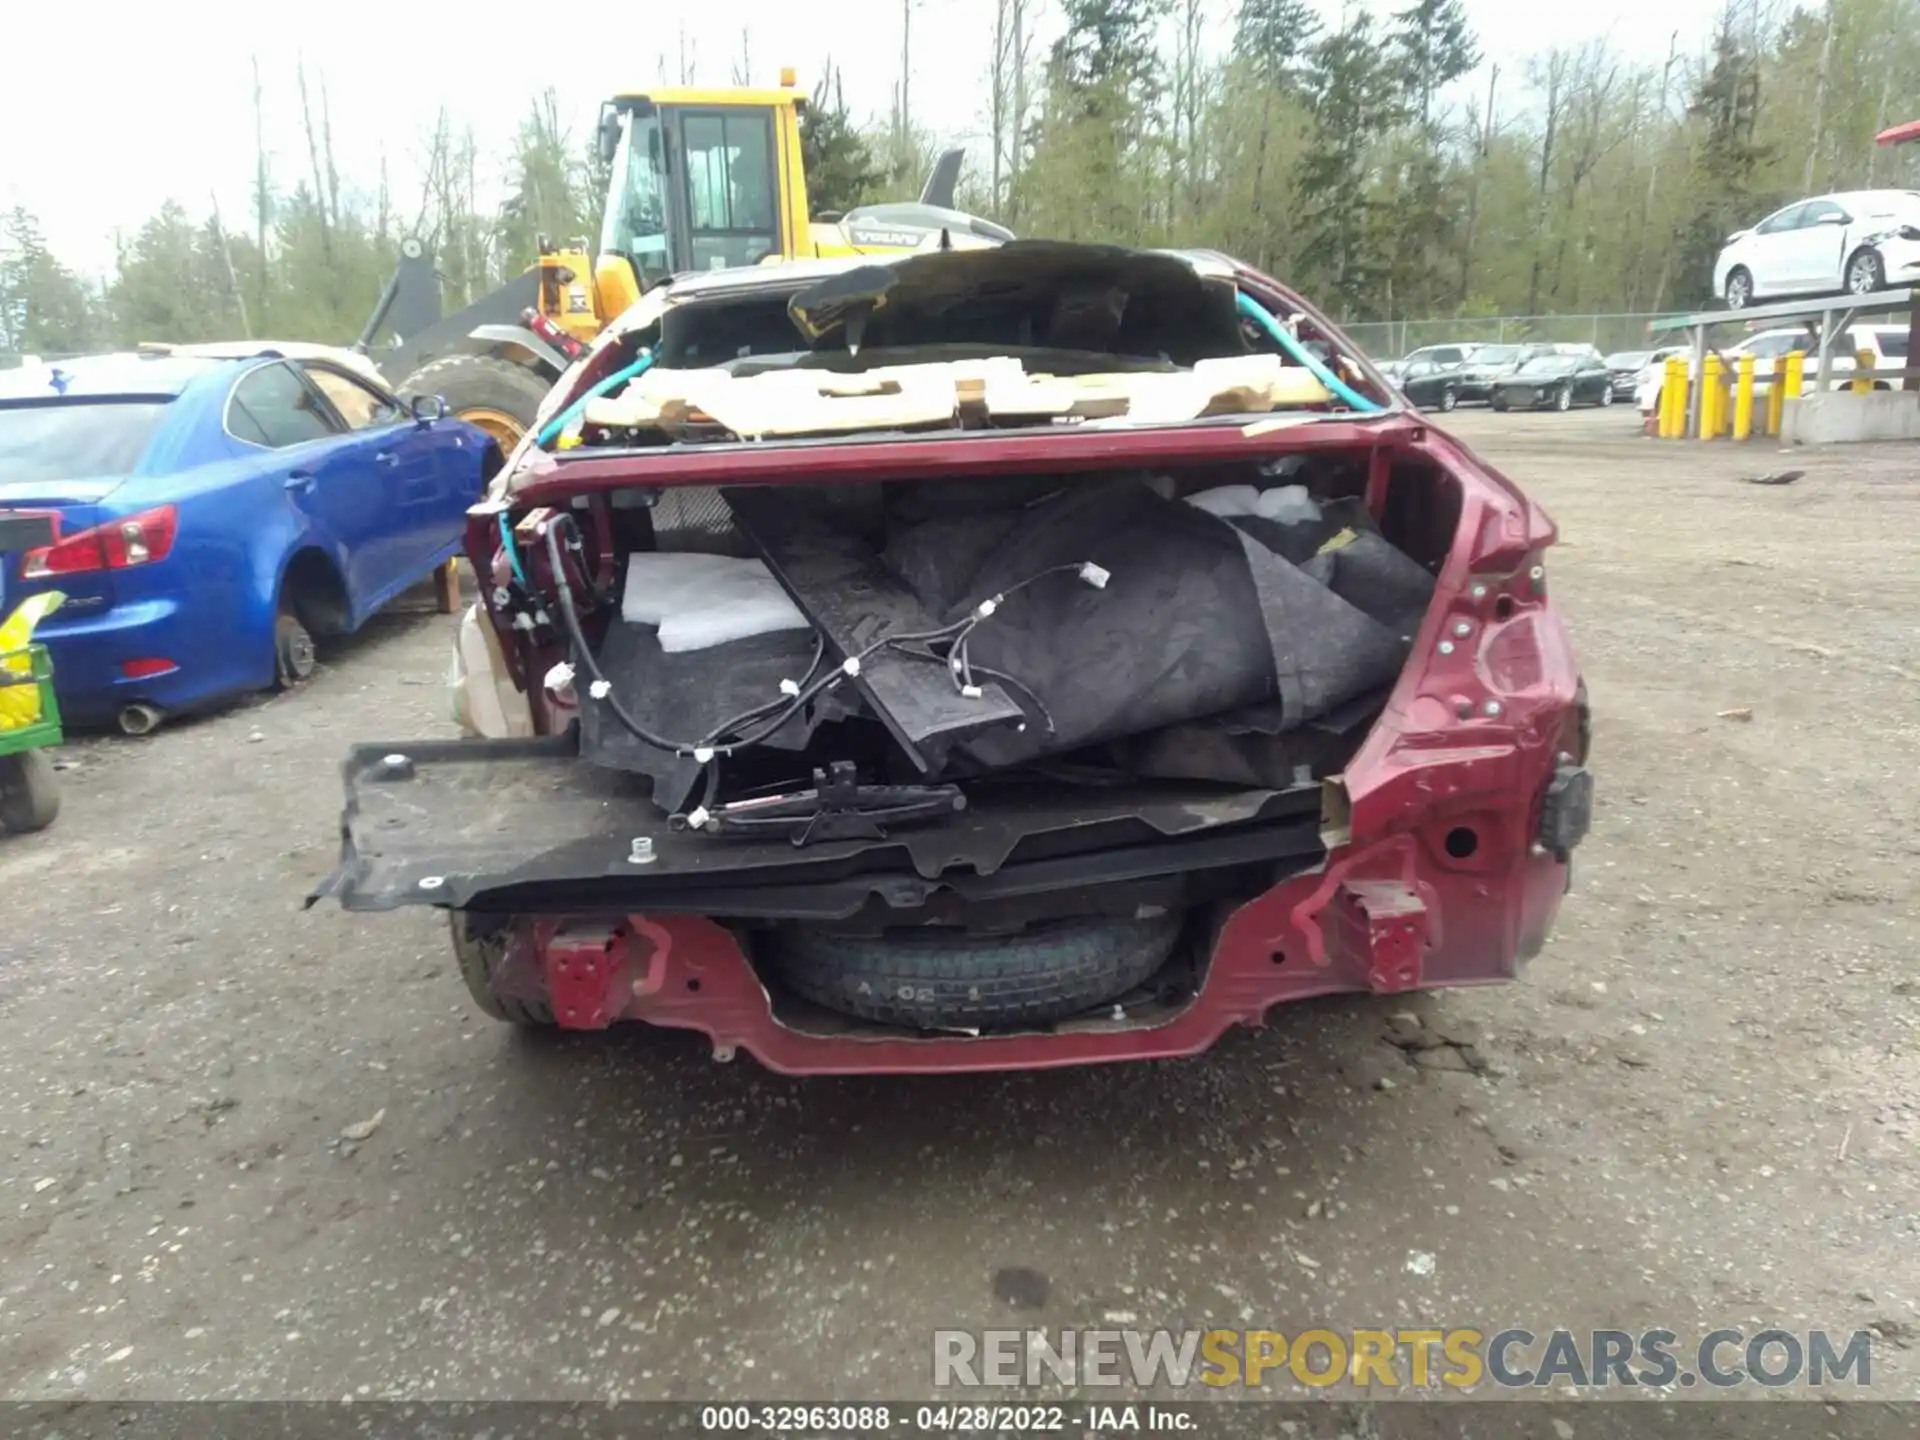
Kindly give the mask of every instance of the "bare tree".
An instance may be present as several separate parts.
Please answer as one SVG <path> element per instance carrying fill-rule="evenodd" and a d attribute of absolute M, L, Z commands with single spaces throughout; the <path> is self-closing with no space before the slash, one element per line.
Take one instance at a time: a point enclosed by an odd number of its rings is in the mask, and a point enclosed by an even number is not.
<path fill-rule="evenodd" d="M 318 137 L 311 113 L 303 59 L 295 65 L 301 108 L 302 122 L 307 142 L 313 179 L 314 198 L 323 255 L 329 266 L 333 259 L 333 244 L 332 227 L 329 216 L 329 202 Z"/>
<path fill-rule="evenodd" d="M 1527 313 L 1538 313 L 1545 251 L 1545 235 L 1549 209 L 1549 187 L 1558 135 L 1563 119 L 1568 61 L 1567 53 L 1557 48 L 1535 63 L 1535 83 L 1543 87 L 1541 112 L 1543 128 L 1538 161 L 1534 213 L 1534 237 L 1527 289 Z"/>
<path fill-rule="evenodd" d="M 1832 0 L 1828 0 L 1824 18 L 1824 33 L 1816 78 L 1814 104 L 1807 153 L 1803 170 L 1802 189 L 1809 192 L 1813 189 L 1817 163 L 1823 147 L 1829 77 L 1832 59 L 1835 24 L 1835 8 Z"/>
<path fill-rule="evenodd" d="M 681 22 L 678 33 L 679 51 L 679 84 L 685 86 L 696 83 L 697 67 L 697 36 L 690 41 L 684 22 Z"/>
<path fill-rule="evenodd" d="M 1469 122 L 1473 127 L 1473 161 L 1471 167 L 1459 254 L 1457 303 L 1464 305 L 1470 297 L 1473 260 L 1480 216 L 1483 180 L 1497 132 L 1497 86 L 1501 71 L 1498 63 L 1489 65 L 1488 89 L 1484 113 L 1469 113 Z"/>
<path fill-rule="evenodd" d="M 1196 207 L 1199 180 L 1196 170 L 1200 159 L 1199 134 L 1206 97 L 1206 64 L 1202 49 L 1206 15 L 1206 0 L 1181 0 L 1175 55 L 1171 153 L 1168 166 L 1169 224 L 1175 221 L 1175 196 L 1184 177 L 1184 209 L 1189 216 Z"/>
<path fill-rule="evenodd" d="M 911 69 L 911 18 L 914 0 L 902 0 L 901 65 L 898 87 L 897 128 L 899 146 L 902 154 L 907 153 L 911 143 L 911 116 L 909 100 Z"/>
<path fill-rule="evenodd" d="M 1032 62 L 1029 20 L 1030 0 L 995 0 L 989 71 L 990 187 L 996 213 L 1010 213 L 1013 201 L 1010 189 L 1021 168 L 1027 118 L 1026 76 Z"/>
<path fill-rule="evenodd" d="M 1669 120 L 1668 108 L 1672 75 L 1678 56 L 1678 30 L 1670 36 L 1669 50 L 1661 72 L 1653 114 L 1653 143 L 1648 168 L 1648 178 L 1640 215 L 1635 252 L 1640 261 L 1633 268 L 1629 306 L 1641 304 L 1640 285 L 1648 249 L 1650 227 L 1658 195 L 1664 137 Z M 1663 246 L 1661 277 L 1653 290 L 1656 297 L 1663 293 L 1667 282 L 1667 267 L 1670 263 L 1671 246 Z"/>
<path fill-rule="evenodd" d="M 1619 92 L 1620 62 L 1605 41 L 1594 41 L 1574 51 L 1562 79 L 1565 92 L 1563 153 L 1568 161 L 1564 182 L 1559 188 L 1561 216 L 1556 245 L 1553 272 L 1555 297 L 1561 300 L 1566 269 L 1566 259 L 1584 190 L 1600 163 L 1626 140 L 1627 129 L 1616 123 L 1614 113 Z M 1582 249 L 1592 251 L 1591 232 Z"/>
<path fill-rule="evenodd" d="M 266 324 L 266 302 L 269 266 L 267 238 L 272 206 L 268 159 L 264 136 L 263 93 L 257 56 L 251 58 L 253 85 L 253 101 L 256 135 L 256 162 L 253 204 L 256 226 L 256 308 L 262 322 Z"/>
<path fill-rule="evenodd" d="M 233 259 L 231 250 L 221 218 L 217 194 L 210 191 L 209 195 L 213 230 L 224 264 L 229 283 L 229 287 L 239 314 L 243 338 L 250 339 L 254 338 L 245 299 Z"/>

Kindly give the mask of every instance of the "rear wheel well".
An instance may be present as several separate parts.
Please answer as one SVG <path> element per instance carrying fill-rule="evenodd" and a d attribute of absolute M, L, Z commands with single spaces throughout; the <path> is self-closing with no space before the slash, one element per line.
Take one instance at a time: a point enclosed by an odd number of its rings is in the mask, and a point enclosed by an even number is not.
<path fill-rule="evenodd" d="M 333 562 L 323 551 L 310 547 L 296 552 L 286 569 L 281 582 L 279 597 L 280 608 L 290 611 L 316 636 L 339 636 L 350 630 L 351 610 L 344 582 Z"/>

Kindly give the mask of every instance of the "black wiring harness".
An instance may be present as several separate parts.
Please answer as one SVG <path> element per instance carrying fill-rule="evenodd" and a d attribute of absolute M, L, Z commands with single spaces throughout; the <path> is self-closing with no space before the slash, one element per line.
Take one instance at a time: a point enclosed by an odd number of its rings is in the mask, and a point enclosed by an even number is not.
<path fill-rule="evenodd" d="M 676 740 L 655 734 L 635 719 L 617 699 L 584 636 L 562 554 L 560 532 L 563 525 L 571 532 L 566 546 L 580 558 L 580 574 L 589 574 L 578 524 L 571 515 L 561 514 L 544 523 L 544 540 L 565 631 L 590 678 L 589 697 L 606 705 L 622 727 L 644 744 L 707 767 L 704 808 L 710 807 L 718 792 L 718 759 L 766 740 L 823 693 L 860 674 L 863 661 L 889 646 L 944 665 L 958 692 L 972 699 L 981 697 L 980 679 L 1004 684 L 1026 696 L 1053 734 L 1053 718 L 1031 689 L 1013 677 L 972 663 L 966 645 L 976 627 L 992 617 L 1008 598 L 1054 573 L 1073 573 L 1090 586 L 1103 590 L 1110 573 L 1092 561 L 1055 565 L 1041 571 L 980 602 L 961 619 L 928 631 L 886 636 L 822 672 L 826 643 L 816 631 L 813 660 L 801 681 L 782 681 L 781 697 L 726 719 L 698 741 Z M 945 654 L 935 653 L 933 645 L 947 642 Z M 596 605 L 606 599 L 595 590 Z"/>

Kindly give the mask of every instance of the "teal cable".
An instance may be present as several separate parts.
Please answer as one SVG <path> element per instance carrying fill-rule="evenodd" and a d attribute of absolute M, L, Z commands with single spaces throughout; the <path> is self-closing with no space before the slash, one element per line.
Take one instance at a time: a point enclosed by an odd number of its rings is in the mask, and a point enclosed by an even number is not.
<path fill-rule="evenodd" d="M 644 373 L 654 362 L 653 351 L 647 350 L 633 363 L 597 382 L 542 429 L 536 440 L 537 446 L 545 447 L 583 411 L 588 402 L 606 393 L 615 387 Z"/>
<path fill-rule="evenodd" d="M 1262 327 L 1290 357 L 1303 366 L 1333 394 L 1353 409 L 1365 413 L 1380 413 L 1385 407 L 1364 397 L 1342 381 L 1309 351 L 1269 312 L 1242 290 L 1237 296 L 1238 310 Z"/>

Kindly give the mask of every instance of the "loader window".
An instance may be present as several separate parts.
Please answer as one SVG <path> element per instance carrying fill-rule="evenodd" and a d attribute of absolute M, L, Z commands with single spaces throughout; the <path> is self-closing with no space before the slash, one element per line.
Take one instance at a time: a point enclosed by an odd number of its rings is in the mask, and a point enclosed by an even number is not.
<path fill-rule="evenodd" d="M 602 252 L 623 255 L 632 263 L 642 286 L 648 288 L 671 275 L 673 268 L 670 260 L 663 187 L 656 157 L 662 142 L 661 124 L 657 115 L 628 116 L 613 162 L 613 191 L 606 208 L 600 247 Z"/>
<path fill-rule="evenodd" d="M 700 270 L 756 265 L 780 249 L 774 185 L 772 115 L 762 110 L 685 113 L 682 124 L 693 269 Z"/>

